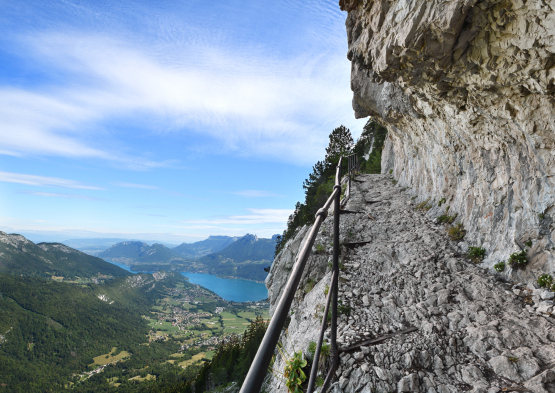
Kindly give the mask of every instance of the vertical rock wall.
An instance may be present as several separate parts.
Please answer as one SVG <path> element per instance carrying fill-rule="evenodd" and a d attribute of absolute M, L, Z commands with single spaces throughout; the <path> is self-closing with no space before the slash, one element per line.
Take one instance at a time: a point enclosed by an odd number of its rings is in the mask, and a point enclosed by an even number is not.
<path fill-rule="evenodd" d="M 448 202 L 439 209 L 436 204 L 429 214 L 440 215 L 448 205 L 467 229 L 464 247 L 471 245 L 487 248 L 487 257 L 483 264 L 488 267 L 525 247 L 524 242 L 530 239 L 533 244 L 528 254 L 530 262 L 524 271 L 506 271 L 520 279 L 532 279 L 542 272 L 555 272 L 555 230 L 552 218 L 555 213 L 555 106 L 555 1 L 509 0 L 359 0 L 341 1 L 340 5 L 348 14 L 346 23 L 349 48 L 347 55 L 352 64 L 353 107 L 357 118 L 375 116 L 389 129 L 389 137 L 384 148 L 382 167 L 384 173 L 392 170 L 401 185 L 410 187 L 424 200 L 437 201 L 444 197 Z"/>

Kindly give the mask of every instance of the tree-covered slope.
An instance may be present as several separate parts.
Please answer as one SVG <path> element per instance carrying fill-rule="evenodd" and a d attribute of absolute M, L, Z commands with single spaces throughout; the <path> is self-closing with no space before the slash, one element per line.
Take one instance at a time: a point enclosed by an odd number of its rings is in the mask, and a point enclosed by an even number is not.
<path fill-rule="evenodd" d="M 136 343 L 144 342 L 148 329 L 144 320 L 136 310 L 118 302 L 110 304 L 98 298 L 91 287 L 84 288 L 69 284 L 49 281 L 36 277 L 18 277 L 0 273 L 0 342 L 0 382 L 6 384 L 12 392 L 22 392 L 41 391 L 50 385 L 57 391 L 63 381 L 67 381 L 71 373 L 83 371 L 92 361 L 92 357 L 108 351 L 113 347 L 124 348 Z"/>
<path fill-rule="evenodd" d="M 177 247 L 173 248 L 173 251 L 182 256 L 186 258 L 197 258 L 212 253 L 217 252 L 225 248 L 234 242 L 238 239 L 237 237 L 223 236 L 210 236 L 205 240 L 193 243 L 183 243 Z"/>
<path fill-rule="evenodd" d="M 57 391 L 71 380 L 71 374 L 82 373 L 93 362 L 92 358 L 101 354 L 110 352 L 111 348 L 115 347 L 133 354 L 140 350 L 140 344 L 145 343 L 148 330 L 146 320 L 142 317 L 156 301 L 164 296 L 163 290 L 178 283 L 188 286 L 186 279 L 178 273 L 157 272 L 152 274 L 142 274 L 117 278 L 102 285 L 92 284 L 81 286 L 47 280 L 37 277 L 20 277 L 0 273 L 0 371 L 0 384 L 6 384 L 8 391 L 13 392 Z"/>
<path fill-rule="evenodd" d="M 129 275 L 130 273 L 99 258 L 94 257 L 58 243 L 43 243 L 35 244 L 21 235 L 0 232 L 0 273 L 8 273 L 18 275 L 47 277 L 56 276 L 62 276 L 66 278 L 88 278 L 100 275 L 106 275 L 115 277 Z"/>
<path fill-rule="evenodd" d="M 99 257 L 108 259 L 109 260 L 116 260 L 140 263 L 159 263 L 170 262 L 175 259 L 180 257 L 176 252 L 161 244 L 157 243 L 150 246 L 145 243 L 137 241 L 125 241 L 114 245 L 105 251 L 98 254 Z"/>

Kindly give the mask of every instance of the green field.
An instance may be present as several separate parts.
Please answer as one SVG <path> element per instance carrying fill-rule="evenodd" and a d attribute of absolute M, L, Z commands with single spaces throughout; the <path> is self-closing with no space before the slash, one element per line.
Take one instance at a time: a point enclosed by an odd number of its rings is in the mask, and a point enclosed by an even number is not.
<path fill-rule="evenodd" d="M 250 323 L 247 319 L 237 315 L 227 312 L 222 312 L 221 314 L 222 320 L 224 324 L 224 333 L 234 333 L 238 334 L 243 332 L 250 324 Z"/>
<path fill-rule="evenodd" d="M 113 347 L 110 353 L 102 355 L 96 356 L 98 357 L 93 358 L 94 362 L 94 364 L 99 365 L 104 365 L 112 362 L 116 362 L 120 360 L 125 357 L 129 356 L 129 353 L 125 351 L 120 352 L 120 353 L 113 357 L 113 353 L 115 353 L 117 347 Z"/>
<path fill-rule="evenodd" d="M 152 380 L 156 380 L 156 376 L 154 375 L 148 374 L 143 378 L 139 377 L 141 376 L 136 376 L 132 378 L 128 379 L 131 380 L 139 381 Z"/>
<path fill-rule="evenodd" d="M 254 320 L 256 319 L 257 315 L 259 315 L 265 320 L 266 320 L 270 319 L 270 317 L 268 309 L 262 309 L 264 310 L 250 311 L 242 311 L 237 314 L 243 318 Z"/>
<path fill-rule="evenodd" d="M 179 365 L 183 367 L 184 368 L 188 367 L 190 365 L 197 363 L 197 362 L 204 363 L 200 361 L 202 360 L 201 359 L 205 358 L 205 352 L 202 352 L 195 355 L 190 359 L 179 363 Z"/>

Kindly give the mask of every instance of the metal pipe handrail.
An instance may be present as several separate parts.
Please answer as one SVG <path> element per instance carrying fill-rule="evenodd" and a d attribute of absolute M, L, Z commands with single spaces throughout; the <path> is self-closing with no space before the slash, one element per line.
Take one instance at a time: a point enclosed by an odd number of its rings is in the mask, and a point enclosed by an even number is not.
<path fill-rule="evenodd" d="M 331 348 L 332 370 L 336 368 L 338 363 L 337 332 L 337 296 L 339 268 L 339 220 L 341 185 L 341 166 L 343 158 L 341 157 L 337 166 L 334 190 L 324 205 L 316 214 L 316 219 L 311 229 L 307 240 L 298 256 L 281 298 L 276 308 L 239 393 L 259 393 L 285 322 L 289 314 L 290 307 L 294 297 L 317 234 L 322 223 L 327 216 L 329 208 L 334 201 L 334 242 L 332 274 L 332 284 L 330 288 L 332 316 L 331 321 Z M 330 373 L 325 381 L 329 382 Z M 323 392 L 326 386 L 324 382 Z M 317 364 L 312 366 L 317 368 Z"/>
<path fill-rule="evenodd" d="M 314 387 L 316 380 L 321 349 L 323 343 L 323 339 L 325 331 L 327 327 L 327 315 L 328 317 L 330 303 L 334 292 L 330 285 L 323 316 L 322 325 L 318 341 L 314 355 L 313 360 L 307 392 L 310 393 L 314 391 Z M 335 271 L 332 274 L 332 284 L 334 280 Z"/>

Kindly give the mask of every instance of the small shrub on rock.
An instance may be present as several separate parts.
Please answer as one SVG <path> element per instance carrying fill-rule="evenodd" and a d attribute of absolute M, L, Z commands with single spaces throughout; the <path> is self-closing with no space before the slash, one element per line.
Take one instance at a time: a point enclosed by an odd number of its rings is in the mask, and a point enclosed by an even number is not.
<path fill-rule="evenodd" d="M 440 206 L 444 203 L 446 203 L 446 199 L 445 198 L 441 198 L 438 203 L 438 207 L 442 207 Z"/>
<path fill-rule="evenodd" d="M 509 258 L 508 263 L 513 269 L 517 269 L 522 268 L 527 265 L 526 253 L 525 249 L 523 251 L 511 254 Z"/>
<path fill-rule="evenodd" d="M 524 245 L 529 248 L 533 247 L 532 246 L 532 242 L 530 238 L 529 237 L 528 241 L 524 242 Z"/>
<path fill-rule="evenodd" d="M 462 223 L 458 223 L 448 229 L 448 234 L 451 239 L 455 241 L 461 240 L 465 235 L 467 231 L 465 231 Z"/>
<path fill-rule="evenodd" d="M 431 205 L 427 202 L 431 201 L 429 197 L 428 199 L 422 202 L 416 206 L 415 210 L 427 210 L 431 209 Z"/>
<path fill-rule="evenodd" d="M 468 248 L 467 254 L 468 258 L 470 258 L 473 263 L 478 263 L 482 261 L 484 259 L 485 255 L 485 249 L 480 247 L 472 247 L 472 246 Z"/>
<path fill-rule="evenodd" d="M 286 380 L 285 384 L 287 387 L 289 392 L 302 392 L 301 384 L 306 380 L 306 376 L 302 369 L 307 366 L 307 362 L 302 355 L 302 351 L 297 351 L 299 352 L 295 352 L 292 358 L 286 360 L 286 365 L 284 371 L 285 380 Z"/>
<path fill-rule="evenodd" d="M 320 243 L 315 246 L 315 253 L 317 254 L 321 254 L 325 252 L 325 246 L 322 244 Z"/>
<path fill-rule="evenodd" d="M 553 286 L 553 280 L 552 276 L 548 274 L 544 274 L 537 279 L 537 282 L 540 287 L 545 288 L 551 289 Z"/>
<path fill-rule="evenodd" d="M 503 272 L 505 268 L 505 263 L 506 262 L 503 261 L 499 262 L 494 265 L 494 270 L 495 268 L 496 272 Z"/>
<path fill-rule="evenodd" d="M 437 219 L 439 223 L 448 224 L 452 224 L 455 220 L 457 218 L 457 214 L 453 215 L 455 216 L 450 216 L 446 214 L 439 216 Z"/>

